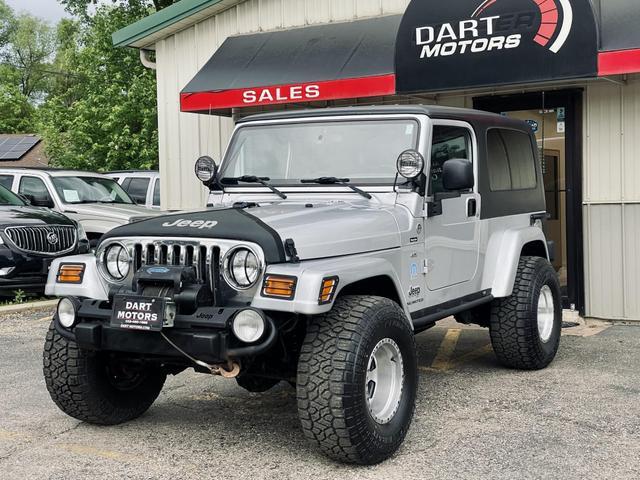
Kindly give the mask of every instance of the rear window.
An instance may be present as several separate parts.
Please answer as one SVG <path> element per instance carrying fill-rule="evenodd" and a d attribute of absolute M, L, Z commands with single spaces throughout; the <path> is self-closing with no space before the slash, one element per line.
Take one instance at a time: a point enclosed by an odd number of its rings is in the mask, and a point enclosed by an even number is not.
<path fill-rule="evenodd" d="M 534 152 L 529 135 L 519 131 L 504 129 L 490 129 L 487 135 L 488 147 L 488 164 L 490 187 L 491 191 L 524 190 L 536 188 L 537 184 Z"/>

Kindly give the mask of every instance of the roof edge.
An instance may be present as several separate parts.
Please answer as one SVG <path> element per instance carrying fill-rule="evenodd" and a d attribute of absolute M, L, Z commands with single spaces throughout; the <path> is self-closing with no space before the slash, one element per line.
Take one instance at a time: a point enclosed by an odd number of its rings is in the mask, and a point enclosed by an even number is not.
<path fill-rule="evenodd" d="M 115 47 L 135 46 L 133 44 L 176 23 L 205 9 L 221 3 L 229 7 L 241 1 L 239 0 L 232 1 L 226 0 L 182 0 L 178 2 L 141 19 L 117 31 L 112 34 L 112 42 Z"/>

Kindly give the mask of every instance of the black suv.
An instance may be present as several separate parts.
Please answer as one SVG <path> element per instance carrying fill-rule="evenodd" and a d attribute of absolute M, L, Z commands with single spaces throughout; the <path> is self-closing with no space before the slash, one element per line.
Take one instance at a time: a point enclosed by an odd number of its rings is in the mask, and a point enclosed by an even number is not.
<path fill-rule="evenodd" d="M 53 258 L 78 253 L 86 253 L 88 249 L 88 242 L 83 230 L 78 224 L 61 214 L 48 209 L 30 206 L 28 202 L 0 185 L 0 296 L 10 296 L 18 290 L 40 293 L 44 291 L 49 267 Z"/>

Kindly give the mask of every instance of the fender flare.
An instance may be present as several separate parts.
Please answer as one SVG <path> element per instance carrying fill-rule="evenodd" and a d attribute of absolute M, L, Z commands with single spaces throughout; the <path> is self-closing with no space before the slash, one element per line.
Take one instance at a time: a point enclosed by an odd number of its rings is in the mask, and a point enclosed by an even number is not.
<path fill-rule="evenodd" d="M 370 278 L 384 276 L 389 277 L 397 291 L 397 295 L 401 302 L 401 306 L 409 322 L 411 322 L 411 316 L 403 294 L 402 285 L 396 271 L 388 260 L 378 257 L 360 256 L 356 257 L 343 257 L 314 261 L 308 261 L 297 264 L 279 264 L 270 266 L 265 274 L 276 274 L 294 276 L 298 279 L 294 301 L 287 301 L 262 297 L 260 292 L 256 292 L 251 306 L 267 310 L 284 311 L 309 315 L 316 315 L 332 310 L 334 302 L 344 288 L 356 282 Z M 339 276 L 338 288 L 331 303 L 318 306 L 318 299 L 321 283 L 325 277 Z"/>
<path fill-rule="evenodd" d="M 523 228 L 506 230 L 494 233 L 490 238 L 487 247 L 482 283 L 482 290 L 490 289 L 494 298 L 508 297 L 512 294 L 519 261 L 524 246 L 532 242 L 541 242 L 544 246 L 547 260 L 549 257 L 546 239 L 541 229 L 533 226 Z"/>

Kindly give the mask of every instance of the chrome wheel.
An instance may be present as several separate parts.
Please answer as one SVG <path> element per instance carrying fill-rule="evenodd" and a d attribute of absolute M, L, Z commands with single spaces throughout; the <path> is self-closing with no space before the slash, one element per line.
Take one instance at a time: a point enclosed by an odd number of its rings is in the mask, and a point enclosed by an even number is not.
<path fill-rule="evenodd" d="M 366 377 L 365 394 L 370 414 L 377 423 L 385 424 L 391 421 L 398 409 L 402 395 L 404 376 L 404 372 L 402 355 L 398 346 L 392 339 L 385 338 L 376 345 L 369 358 Z"/>
<path fill-rule="evenodd" d="M 555 312 L 553 294 L 551 289 L 548 285 L 544 285 L 541 290 L 539 295 L 537 311 L 537 320 L 538 330 L 541 341 L 545 343 L 548 342 L 551 337 L 553 331 L 555 316 Z"/>

